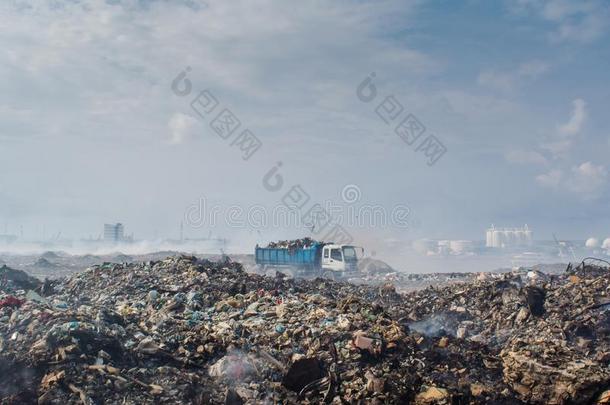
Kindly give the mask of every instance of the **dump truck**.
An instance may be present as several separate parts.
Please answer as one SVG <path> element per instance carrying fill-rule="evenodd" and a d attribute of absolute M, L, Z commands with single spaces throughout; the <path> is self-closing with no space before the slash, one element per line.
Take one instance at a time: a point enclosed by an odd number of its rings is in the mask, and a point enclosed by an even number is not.
<path fill-rule="evenodd" d="M 357 250 L 364 254 L 363 248 L 349 245 L 319 242 L 314 242 L 308 246 L 292 247 L 260 247 L 256 244 L 255 253 L 255 261 L 265 274 L 274 270 L 293 277 L 322 277 L 336 279 L 345 278 L 358 273 L 358 259 Z"/>

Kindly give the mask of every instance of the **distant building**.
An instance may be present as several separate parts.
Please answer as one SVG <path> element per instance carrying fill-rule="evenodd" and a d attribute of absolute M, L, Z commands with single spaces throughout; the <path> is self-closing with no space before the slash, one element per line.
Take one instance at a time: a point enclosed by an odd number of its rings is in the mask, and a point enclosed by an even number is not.
<path fill-rule="evenodd" d="M 452 254 L 455 255 L 474 254 L 475 250 L 475 242 L 471 240 L 442 240 L 420 239 L 413 242 L 412 245 L 413 249 L 418 253 L 429 256 L 436 256 L 438 255 L 443 256 Z"/>
<path fill-rule="evenodd" d="M 438 248 L 437 253 L 440 255 L 447 255 L 451 252 L 450 245 L 450 241 L 448 240 L 439 240 L 437 243 Z"/>
<path fill-rule="evenodd" d="M 124 227 L 120 222 L 115 224 L 104 224 L 104 240 L 111 242 L 119 242 L 124 240 Z"/>
<path fill-rule="evenodd" d="M 533 241 L 533 236 L 531 231 L 526 224 L 523 228 L 496 228 L 493 224 L 486 232 L 486 247 L 497 248 L 512 247 L 527 246 L 531 246 Z"/>
<path fill-rule="evenodd" d="M 450 243 L 450 249 L 453 254 L 458 254 L 456 255 L 472 253 L 474 250 L 474 242 L 470 240 L 451 240 Z"/>

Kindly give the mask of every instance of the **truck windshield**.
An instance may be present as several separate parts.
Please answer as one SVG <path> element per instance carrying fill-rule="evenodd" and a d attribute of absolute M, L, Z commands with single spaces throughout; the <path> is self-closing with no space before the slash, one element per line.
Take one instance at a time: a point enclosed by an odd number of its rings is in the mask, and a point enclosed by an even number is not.
<path fill-rule="evenodd" d="M 356 252 L 354 248 L 350 246 L 346 246 L 348 247 L 343 247 L 343 254 L 346 262 L 347 261 L 356 261 L 357 259 Z"/>

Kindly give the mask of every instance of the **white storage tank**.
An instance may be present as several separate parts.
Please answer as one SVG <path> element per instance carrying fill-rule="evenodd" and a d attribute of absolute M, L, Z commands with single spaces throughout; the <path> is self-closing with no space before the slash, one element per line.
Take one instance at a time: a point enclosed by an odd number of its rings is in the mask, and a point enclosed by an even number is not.
<path fill-rule="evenodd" d="M 598 239 L 593 237 L 589 238 L 588 238 L 585 243 L 585 247 L 589 249 L 595 249 L 600 247 L 600 243 Z"/>

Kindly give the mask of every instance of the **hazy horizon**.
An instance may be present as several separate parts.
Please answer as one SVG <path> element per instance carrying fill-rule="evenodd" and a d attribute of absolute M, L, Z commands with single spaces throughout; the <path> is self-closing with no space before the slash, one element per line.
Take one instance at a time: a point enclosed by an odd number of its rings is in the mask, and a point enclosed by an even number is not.
<path fill-rule="evenodd" d="M 575 3 L 559 0 L 482 2 L 398 1 L 360 1 L 283 3 L 278 1 L 53 1 L 16 0 L 1 3 L 0 70 L 0 140 L 4 152 L 0 167 L 0 230 L 33 239 L 41 237 L 97 238 L 104 223 L 121 222 L 140 239 L 179 238 L 181 221 L 185 237 L 223 236 L 247 244 L 310 235 L 308 223 L 291 226 L 212 225 L 192 219 L 193 210 L 203 199 L 211 206 L 274 210 L 295 185 L 308 197 L 303 212 L 315 203 L 332 202 L 340 207 L 333 219 L 353 208 L 380 206 L 389 219 L 397 206 L 403 207 L 403 219 L 367 226 L 348 224 L 344 228 L 359 244 L 379 250 L 390 241 L 405 242 L 417 238 L 482 239 L 487 226 L 531 226 L 536 239 L 610 238 L 608 163 L 610 140 L 609 42 L 610 14 L 608 2 L 592 0 Z M 239 123 L 234 133 L 221 134 L 214 121 L 226 108 Z M 240 137 L 247 128 L 261 145 L 255 151 Z M 213 111 L 202 113 L 201 94 L 218 104 Z M 445 153 L 435 153 L 423 139 L 437 139 Z M 269 184 L 281 176 L 284 185 L 277 192 Z"/>

